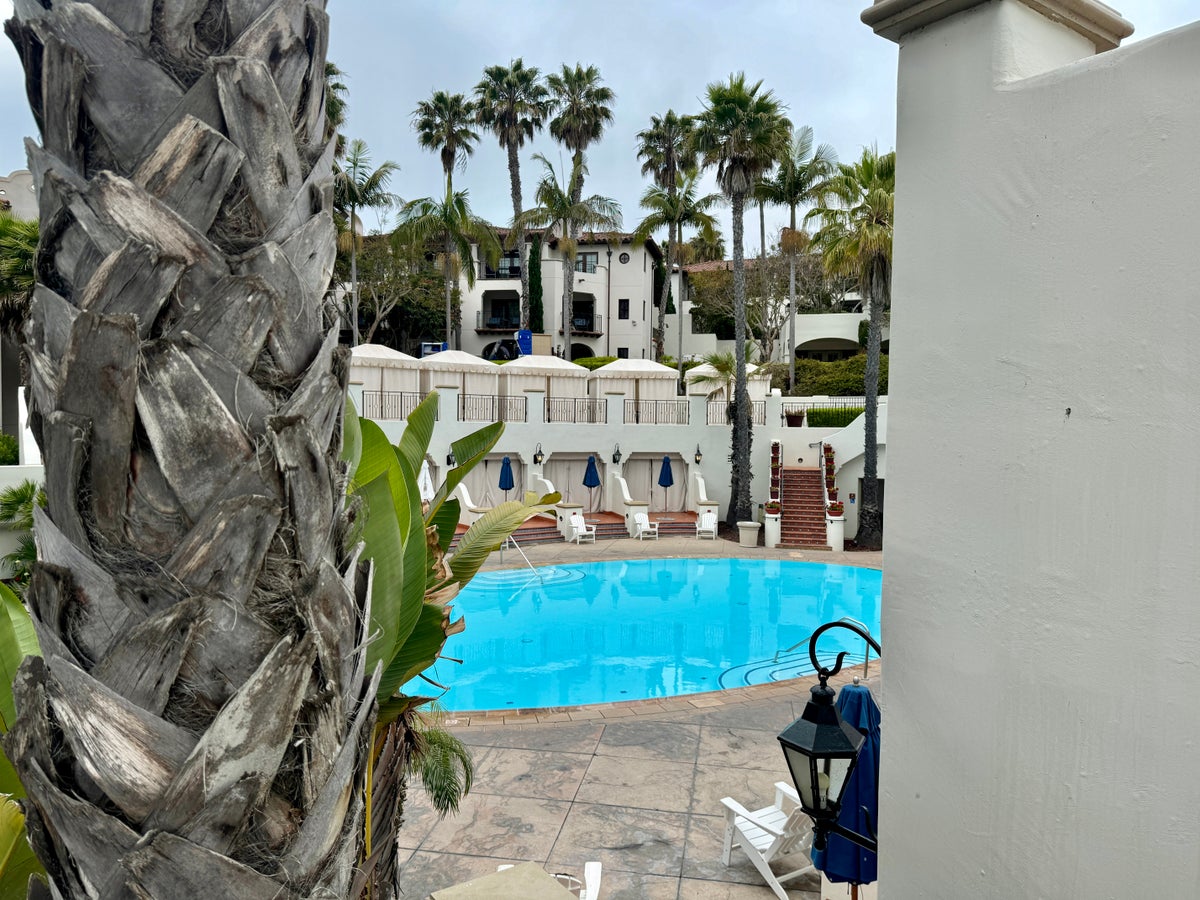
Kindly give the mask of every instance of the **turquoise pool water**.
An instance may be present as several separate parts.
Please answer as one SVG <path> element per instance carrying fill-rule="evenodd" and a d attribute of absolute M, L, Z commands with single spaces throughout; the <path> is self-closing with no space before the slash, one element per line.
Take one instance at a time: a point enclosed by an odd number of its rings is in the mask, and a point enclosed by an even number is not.
<path fill-rule="evenodd" d="M 733 559 L 652 559 L 593 563 L 480 573 L 454 602 L 455 614 L 465 616 L 466 631 L 449 639 L 443 654 L 464 662 L 440 661 L 429 674 L 450 689 L 439 701 L 446 709 L 458 711 L 566 706 L 681 695 L 783 679 L 810 673 L 806 638 L 822 623 L 849 616 L 879 635 L 881 573 L 877 570 L 806 562 Z M 861 663 L 864 643 L 848 631 L 836 628 L 821 638 L 822 662 L 844 648 Z M 405 692 L 430 694 L 431 686 L 418 680 L 406 685 Z M 776 656 L 801 641 L 805 644 L 789 655 Z"/>

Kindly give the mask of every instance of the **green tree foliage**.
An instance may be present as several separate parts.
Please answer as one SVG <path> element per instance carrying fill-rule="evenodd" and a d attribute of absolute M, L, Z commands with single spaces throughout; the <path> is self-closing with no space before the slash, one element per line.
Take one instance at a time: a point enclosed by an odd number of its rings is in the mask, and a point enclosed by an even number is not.
<path fill-rule="evenodd" d="M 18 545 L 13 551 L 3 556 L 2 560 L 9 570 L 11 582 L 18 592 L 22 593 L 28 584 L 37 555 L 36 546 L 33 539 L 34 512 L 35 506 L 45 507 L 46 495 L 41 486 L 32 480 L 26 479 L 0 491 L 0 528 L 18 533 Z"/>
<path fill-rule="evenodd" d="M 19 465 L 19 444 L 16 438 L 6 433 L 0 433 L 0 465 Z"/>
<path fill-rule="evenodd" d="M 610 363 L 615 361 L 618 357 L 606 356 L 598 357 L 586 357 L 573 360 L 574 363 L 592 371 Z"/>
<path fill-rule="evenodd" d="M 428 100 L 420 101 L 412 116 L 412 124 L 418 135 L 418 143 L 422 148 L 439 154 L 446 180 L 446 195 L 452 194 L 452 174 L 454 169 L 465 165 L 466 158 L 473 154 L 476 145 L 480 139 L 473 127 L 477 121 L 475 104 L 462 94 L 453 94 L 443 91 L 435 91 Z"/>
<path fill-rule="evenodd" d="M 544 312 L 541 258 L 542 239 L 540 235 L 534 235 L 530 245 L 527 268 L 529 275 L 529 327 L 535 333 L 542 333 L 544 329 Z"/>
<path fill-rule="evenodd" d="M 0 334 L 20 343 L 25 322 L 28 316 L 30 298 L 35 278 L 35 260 L 39 236 L 38 222 L 14 217 L 10 211 L 0 209 Z"/>
<path fill-rule="evenodd" d="M 359 261 L 360 313 L 365 323 L 364 342 L 385 344 L 403 352 L 413 352 L 422 340 L 434 340 L 441 330 L 444 322 L 442 275 L 435 263 L 428 262 L 424 248 L 401 244 L 397 249 L 386 236 L 374 236 L 366 239 Z"/>

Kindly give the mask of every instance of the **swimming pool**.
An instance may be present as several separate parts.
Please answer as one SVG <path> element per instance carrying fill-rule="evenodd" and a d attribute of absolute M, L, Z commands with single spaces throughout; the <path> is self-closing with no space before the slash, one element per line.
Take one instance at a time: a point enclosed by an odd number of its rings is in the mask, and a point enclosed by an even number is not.
<path fill-rule="evenodd" d="M 428 675 L 451 688 L 439 702 L 451 711 L 555 707 L 681 695 L 790 678 L 810 672 L 806 639 L 819 624 L 849 616 L 879 635 L 881 572 L 872 569 L 794 561 L 730 559 L 647 559 L 483 572 L 454 600 L 455 614 L 465 616 L 466 630 L 449 638 L 443 655 L 463 660 L 462 664 L 441 660 Z M 821 637 L 822 661 L 846 648 L 849 661 L 862 659 L 863 641 L 845 630 L 836 629 Z M 406 692 L 428 694 L 431 686 L 415 680 L 405 687 Z M 805 641 L 793 654 L 776 660 L 777 653 Z"/>

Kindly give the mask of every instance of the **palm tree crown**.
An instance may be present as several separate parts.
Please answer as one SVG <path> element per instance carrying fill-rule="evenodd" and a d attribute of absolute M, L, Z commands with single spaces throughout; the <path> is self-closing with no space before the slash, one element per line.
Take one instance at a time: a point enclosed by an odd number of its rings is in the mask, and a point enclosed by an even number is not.
<path fill-rule="evenodd" d="M 417 131 L 419 144 L 422 148 L 439 153 L 449 188 L 454 167 L 465 163 L 466 157 L 472 155 L 479 136 L 472 126 L 476 123 L 476 106 L 461 93 L 453 94 L 443 91 L 435 91 L 429 99 L 419 102 L 413 114 L 413 127 Z"/>
<path fill-rule="evenodd" d="M 874 148 L 864 148 L 860 158 L 850 164 L 840 164 L 837 171 L 818 187 L 822 202 L 806 216 L 820 221 L 820 227 L 813 237 L 813 243 L 821 249 L 827 270 L 832 274 L 853 275 L 859 279 L 864 292 L 868 291 L 873 268 L 883 262 L 890 268 L 894 211 L 895 151 L 880 156 Z"/>
<path fill-rule="evenodd" d="M 638 158 L 643 161 L 641 169 L 642 174 L 651 176 L 656 184 L 669 189 L 676 183 L 679 173 L 697 167 L 696 149 L 691 145 L 691 135 L 694 125 L 693 117 L 686 115 L 678 115 L 671 109 L 663 116 L 652 115 L 650 127 L 638 133 Z"/>
<path fill-rule="evenodd" d="M 546 79 L 554 98 L 556 113 L 550 124 L 551 135 L 575 154 L 579 154 L 600 138 L 606 125 L 613 121 L 611 106 L 615 99 L 614 91 L 602 84 L 599 70 L 594 66 L 583 67 L 579 64 L 572 68 L 564 64 L 560 73 L 551 73 Z"/>
<path fill-rule="evenodd" d="M 791 213 L 790 228 L 796 229 L 796 208 L 816 201 L 820 195 L 818 188 L 837 170 L 837 156 L 832 146 L 824 143 L 814 148 L 814 134 L 810 125 L 797 129 L 787 150 L 778 160 L 778 167 L 773 177 L 763 181 L 760 188 L 763 196 L 768 203 L 788 207 Z"/>
<path fill-rule="evenodd" d="M 523 60 L 519 58 L 510 62 L 509 66 L 496 65 L 485 68 L 484 77 L 475 88 L 475 110 L 478 123 L 493 132 L 502 148 L 521 147 L 543 128 L 549 114 L 551 101 L 548 89 L 541 81 L 538 67 L 524 67 Z"/>
<path fill-rule="evenodd" d="M 790 137 L 791 123 L 784 115 L 782 105 L 772 91 L 761 92 L 762 81 L 748 86 L 744 72 L 730 76 L 729 83 L 717 82 L 708 85 L 706 107 L 696 121 L 693 139 L 694 149 L 701 154 L 705 165 L 716 165 L 718 185 L 730 199 L 739 194 L 744 197 L 781 154 Z"/>
<path fill-rule="evenodd" d="M 636 228 L 633 239 L 635 243 L 648 239 L 652 233 L 673 224 L 678 228 L 693 226 L 699 228 L 699 238 L 707 244 L 719 240 L 716 219 L 709 211 L 724 200 L 720 194 L 698 195 L 699 173 L 693 170 L 684 172 L 673 195 L 668 189 L 656 185 L 646 188 L 639 205 L 649 212 Z"/>

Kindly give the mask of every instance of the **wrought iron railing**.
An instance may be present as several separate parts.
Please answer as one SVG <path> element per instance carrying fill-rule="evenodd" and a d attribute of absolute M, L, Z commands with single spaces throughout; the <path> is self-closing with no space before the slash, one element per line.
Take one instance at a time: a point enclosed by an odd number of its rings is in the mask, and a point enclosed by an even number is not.
<path fill-rule="evenodd" d="M 485 317 L 484 312 L 481 310 L 476 312 L 476 330 L 489 329 L 511 331 L 517 330 L 520 326 L 519 317 L 514 316 L 496 315 L 489 315 Z"/>
<path fill-rule="evenodd" d="M 706 415 L 708 425 L 731 425 L 733 421 L 733 404 L 725 401 L 708 401 Z M 751 420 L 753 425 L 766 425 L 766 401 L 751 401 Z"/>
<path fill-rule="evenodd" d="M 545 421 L 549 423 L 574 423 L 607 424 L 607 402 L 603 399 L 577 398 L 556 398 L 546 397 L 545 402 Z"/>
<path fill-rule="evenodd" d="M 362 416 L 374 420 L 405 420 L 426 395 L 416 392 L 368 391 L 364 390 Z M 435 419 L 438 412 L 435 407 Z"/>
<path fill-rule="evenodd" d="M 588 315 L 584 316 L 576 315 L 572 320 L 572 331 L 576 333 L 584 333 L 603 334 L 603 315 Z M 558 333 L 562 333 L 561 327 Z"/>
<path fill-rule="evenodd" d="M 624 403 L 624 423 L 632 424 L 689 425 L 689 404 L 687 400 L 632 400 L 626 399 Z"/>
<path fill-rule="evenodd" d="M 525 422 L 527 402 L 526 397 L 514 397 L 461 393 L 459 397 L 459 420 L 474 422 Z"/>

